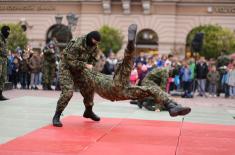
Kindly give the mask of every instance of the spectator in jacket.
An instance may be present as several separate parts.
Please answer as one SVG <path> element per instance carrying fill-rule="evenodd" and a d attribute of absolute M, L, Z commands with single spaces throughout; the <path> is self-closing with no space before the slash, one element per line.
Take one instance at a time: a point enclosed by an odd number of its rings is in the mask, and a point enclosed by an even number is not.
<path fill-rule="evenodd" d="M 118 61 L 115 56 L 113 52 L 110 52 L 108 58 L 106 60 L 102 73 L 109 75 L 113 75 L 115 71 L 116 66 L 118 62 Z"/>
<path fill-rule="evenodd" d="M 135 63 L 137 65 L 139 63 L 146 65 L 147 64 L 147 60 L 144 52 L 140 52 L 140 55 L 136 58 Z"/>
<path fill-rule="evenodd" d="M 207 75 L 207 78 L 209 82 L 209 91 L 210 95 L 216 97 L 218 83 L 219 83 L 220 76 L 218 71 L 216 70 L 216 66 L 214 65 L 210 67 L 212 68 L 211 69 Z"/>
<path fill-rule="evenodd" d="M 38 89 L 37 84 L 38 86 L 39 75 L 41 68 L 42 64 L 41 62 L 41 58 L 38 52 L 34 52 L 32 56 L 29 61 L 29 65 L 31 72 L 31 81 L 30 86 L 31 84 L 31 89 Z"/>
<path fill-rule="evenodd" d="M 222 76 L 221 84 L 224 90 L 225 96 L 225 98 L 228 98 L 229 96 L 229 92 L 228 77 L 229 71 L 228 67 L 224 66 L 223 68 L 225 71 L 223 75 Z"/>
<path fill-rule="evenodd" d="M 12 66 L 12 78 L 13 86 L 16 90 L 17 89 L 17 85 L 19 81 L 19 70 L 20 62 L 20 58 L 18 54 L 16 54 L 13 59 Z"/>
<path fill-rule="evenodd" d="M 182 97 L 186 98 L 190 98 L 192 97 L 191 92 L 191 79 L 192 81 L 191 76 L 192 72 L 191 71 L 188 63 L 186 62 L 184 62 L 183 66 L 180 71 L 182 79 L 184 91 L 184 93 Z"/>
<path fill-rule="evenodd" d="M 20 77 L 21 89 L 27 89 L 25 88 L 29 89 L 29 87 L 30 83 L 28 81 L 29 75 L 30 77 L 29 72 L 29 61 L 28 57 L 29 57 L 27 53 L 23 53 L 23 57 L 21 62 L 20 60 Z"/>
<path fill-rule="evenodd" d="M 207 80 L 208 67 L 207 65 L 204 57 L 201 57 L 197 65 L 196 66 L 196 76 L 198 84 L 198 86 L 199 96 L 203 96 L 207 95 L 205 94 L 206 78 Z"/>

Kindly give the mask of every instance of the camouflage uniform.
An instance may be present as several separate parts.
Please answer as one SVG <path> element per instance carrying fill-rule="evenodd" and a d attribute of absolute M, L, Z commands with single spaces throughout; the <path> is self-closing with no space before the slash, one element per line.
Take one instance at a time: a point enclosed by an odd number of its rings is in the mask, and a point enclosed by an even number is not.
<path fill-rule="evenodd" d="M 6 42 L 5 38 L 1 35 L 3 34 L 0 34 L 0 90 L 1 92 L 4 88 L 4 84 L 6 80 L 7 72 L 7 55 Z"/>
<path fill-rule="evenodd" d="M 57 107 L 57 111 L 63 111 L 66 106 L 73 95 L 73 93 L 74 89 L 78 87 L 80 91 L 84 98 L 84 103 L 86 106 L 93 105 L 93 103 L 94 91 L 90 89 L 89 90 L 90 84 L 86 82 L 85 83 L 86 79 L 82 74 L 86 64 L 91 64 L 95 65 L 95 64 L 97 60 L 96 58 L 99 52 L 98 48 L 96 47 L 91 48 L 86 45 L 86 36 L 84 36 L 72 40 L 70 41 L 65 49 L 62 53 L 62 57 L 61 58 L 59 75 L 60 79 L 60 84 L 62 92 L 58 101 Z"/>
<path fill-rule="evenodd" d="M 139 84 L 140 85 L 144 85 L 149 86 L 149 85 L 153 86 L 158 87 L 157 90 L 160 87 L 161 90 L 165 91 L 166 89 L 167 80 L 169 76 L 167 69 L 155 68 L 153 68 L 145 77 Z M 138 105 L 141 109 L 143 105 L 146 109 L 153 111 L 157 110 L 155 109 L 164 110 L 165 108 L 166 107 L 162 104 L 159 104 L 163 102 L 160 99 L 157 103 L 156 100 L 152 97 L 146 97 L 148 98 L 144 98 L 137 101 L 131 101 Z"/>
<path fill-rule="evenodd" d="M 169 76 L 168 71 L 165 69 L 157 68 L 153 68 L 145 77 L 141 83 L 140 85 L 144 85 L 148 86 L 149 84 L 153 82 L 159 86 L 161 90 L 164 90 L 165 92 L 166 88 L 167 80 Z"/>
<path fill-rule="evenodd" d="M 140 99 L 152 96 L 156 102 L 161 101 L 163 104 L 171 101 L 168 94 L 161 90 L 157 84 L 153 82 L 151 74 L 147 78 L 143 80 L 142 86 L 131 86 L 129 82 L 129 76 L 134 64 L 134 51 L 130 51 L 126 47 L 124 58 L 122 62 L 118 67 L 113 77 L 92 70 L 85 67 L 85 64 L 95 64 L 98 51 L 97 47 L 90 49 L 86 46 L 85 41 L 85 37 L 81 37 L 71 41 L 66 48 L 63 54 L 63 57 L 61 62 L 60 79 L 62 92 L 59 100 L 57 104 L 57 111 L 62 112 L 67 105 L 73 94 L 74 87 L 78 86 L 83 97 L 85 106 L 93 106 L 94 92 L 98 93 L 102 97 L 108 99 L 112 101 L 124 100 L 135 99 Z"/>
<path fill-rule="evenodd" d="M 56 64 L 56 55 L 55 51 L 52 50 L 55 50 L 48 47 L 45 47 L 43 51 L 44 53 L 43 66 L 42 70 L 43 76 L 43 82 L 42 80 L 43 86 L 48 87 L 50 87 L 52 83 L 55 76 Z"/>

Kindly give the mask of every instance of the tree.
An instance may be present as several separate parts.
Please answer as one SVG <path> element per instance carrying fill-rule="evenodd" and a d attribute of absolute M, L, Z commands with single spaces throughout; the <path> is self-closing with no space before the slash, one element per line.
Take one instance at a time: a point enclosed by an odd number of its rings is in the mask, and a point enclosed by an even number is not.
<path fill-rule="evenodd" d="M 110 27 L 106 25 L 105 25 L 101 27 L 99 31 L 101 33 L 102 39 L 100 45 L 101 46 L 99 46 L 106 56 L 107 56 L 110 51 L 115 52 L 113 53 L 117 53 L 121 48 L 123 43 L 123 39 L 125 37 L 122 35 L 120 30 Z"/>
<path fill-rule="evenodd" d="M 21 47 L 19 48 L 24 49 L 27 45 L 28 41 L 27 37 L 20 24 L 0 24 L 0 28 L 4 25 L 8 25 L 10 28 L 10 34 L 7 40 L 8 40 L 7 45 L 8 49 L 10 50 L 14 50 L 18 47 Z"/>
<path fill-rule="evenodd" d="M 204 33 L 204 37 L 202 50 L 200 53 L 200 55 L 204 56 L 207 58 L 216 58 L 222 54 L 222 53 L 226 54 L 230 54 L 235 52 L 235 37 L 234 33 L 230 30 L 226 28 L 222 28 L 221 26 L 217 25 L 203 25 L 205 26 L 200 26 L 195 28 L 188 34 L 187 39 L 187 45 L 191 45 L 192 41 L 194 37 L 197 32 L 202 32 Z"/>

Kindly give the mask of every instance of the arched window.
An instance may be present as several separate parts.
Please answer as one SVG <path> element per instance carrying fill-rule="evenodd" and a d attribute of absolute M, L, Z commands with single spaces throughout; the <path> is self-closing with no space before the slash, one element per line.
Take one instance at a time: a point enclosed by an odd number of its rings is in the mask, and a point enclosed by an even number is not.
<path fill-rule="evenodd" d="M 150 29 L 144 29 L 140 31 L 137 35 L 137 41 L 136 39 L 137 48 L 143 48 L 158 49 L 158 37 L 156 32 Z"/>
<path fill-rule="evenodd" d="M 51 39 L 56 38 L 56 39 L 58 43 L 58 45 L 61 49 L 65 48 L 67 43 L 72 39 L 72 35 L 71 31 L 68 26 L 67 26 L 60 24 L 54 24 L 56 25 L 52 25 L 47 32 L 46 41 L 46 43 L 50 42 Z"/>

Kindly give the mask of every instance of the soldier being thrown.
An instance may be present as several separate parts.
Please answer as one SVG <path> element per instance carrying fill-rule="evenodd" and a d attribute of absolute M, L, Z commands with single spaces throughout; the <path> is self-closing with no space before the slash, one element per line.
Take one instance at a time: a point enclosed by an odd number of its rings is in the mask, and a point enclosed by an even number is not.
<path fill-rule="evenodd" d="M 129 78 L 131 70 L 132 70 L 135 47 L 135 40 L 137 28 L 137 25 L 133 24 L 128 27 L 128 42 L 122 63 L 118 66 L 113 78 L 111 77 L 95 71 L 92 68 L 97 60 L 96 59 L 98 52 L 97 43 L 99 43 L 101 39 L 99 32 L 95 31 L 88 33 L 86 36 L 78 38 L 69 42 L 63 53 L 63 55 L 60 66 L 60 79 L 62 92 L 60 97 L 57 103 L 56 111 L 52 121 L 54 126 L 58 127 L 62 127 L 62 124 L 60 120 L 60 115 L 64 110 L 73 95 L 74 87 L 78 87 L 84 99 L 85 111 L 83 117 L 91 119 L 95 121 L 100 121 L 100 118 L 92 111 L 94 96 L 95 92 L 102 97 L 112 101 L 126 100 L 133 99 L 142 99 L 146 97 L 153 97 L 156 102 L 161 101 L 169 112 L 170 116 L 186 115 L 192 110 L 188 107 L 183 107 L 172 100 L 168 94 L 161 90 L 159 86 L 152 81 L 152 79 L 146 79 L 143 86 L 131 86 L 129 83 Z"/>

